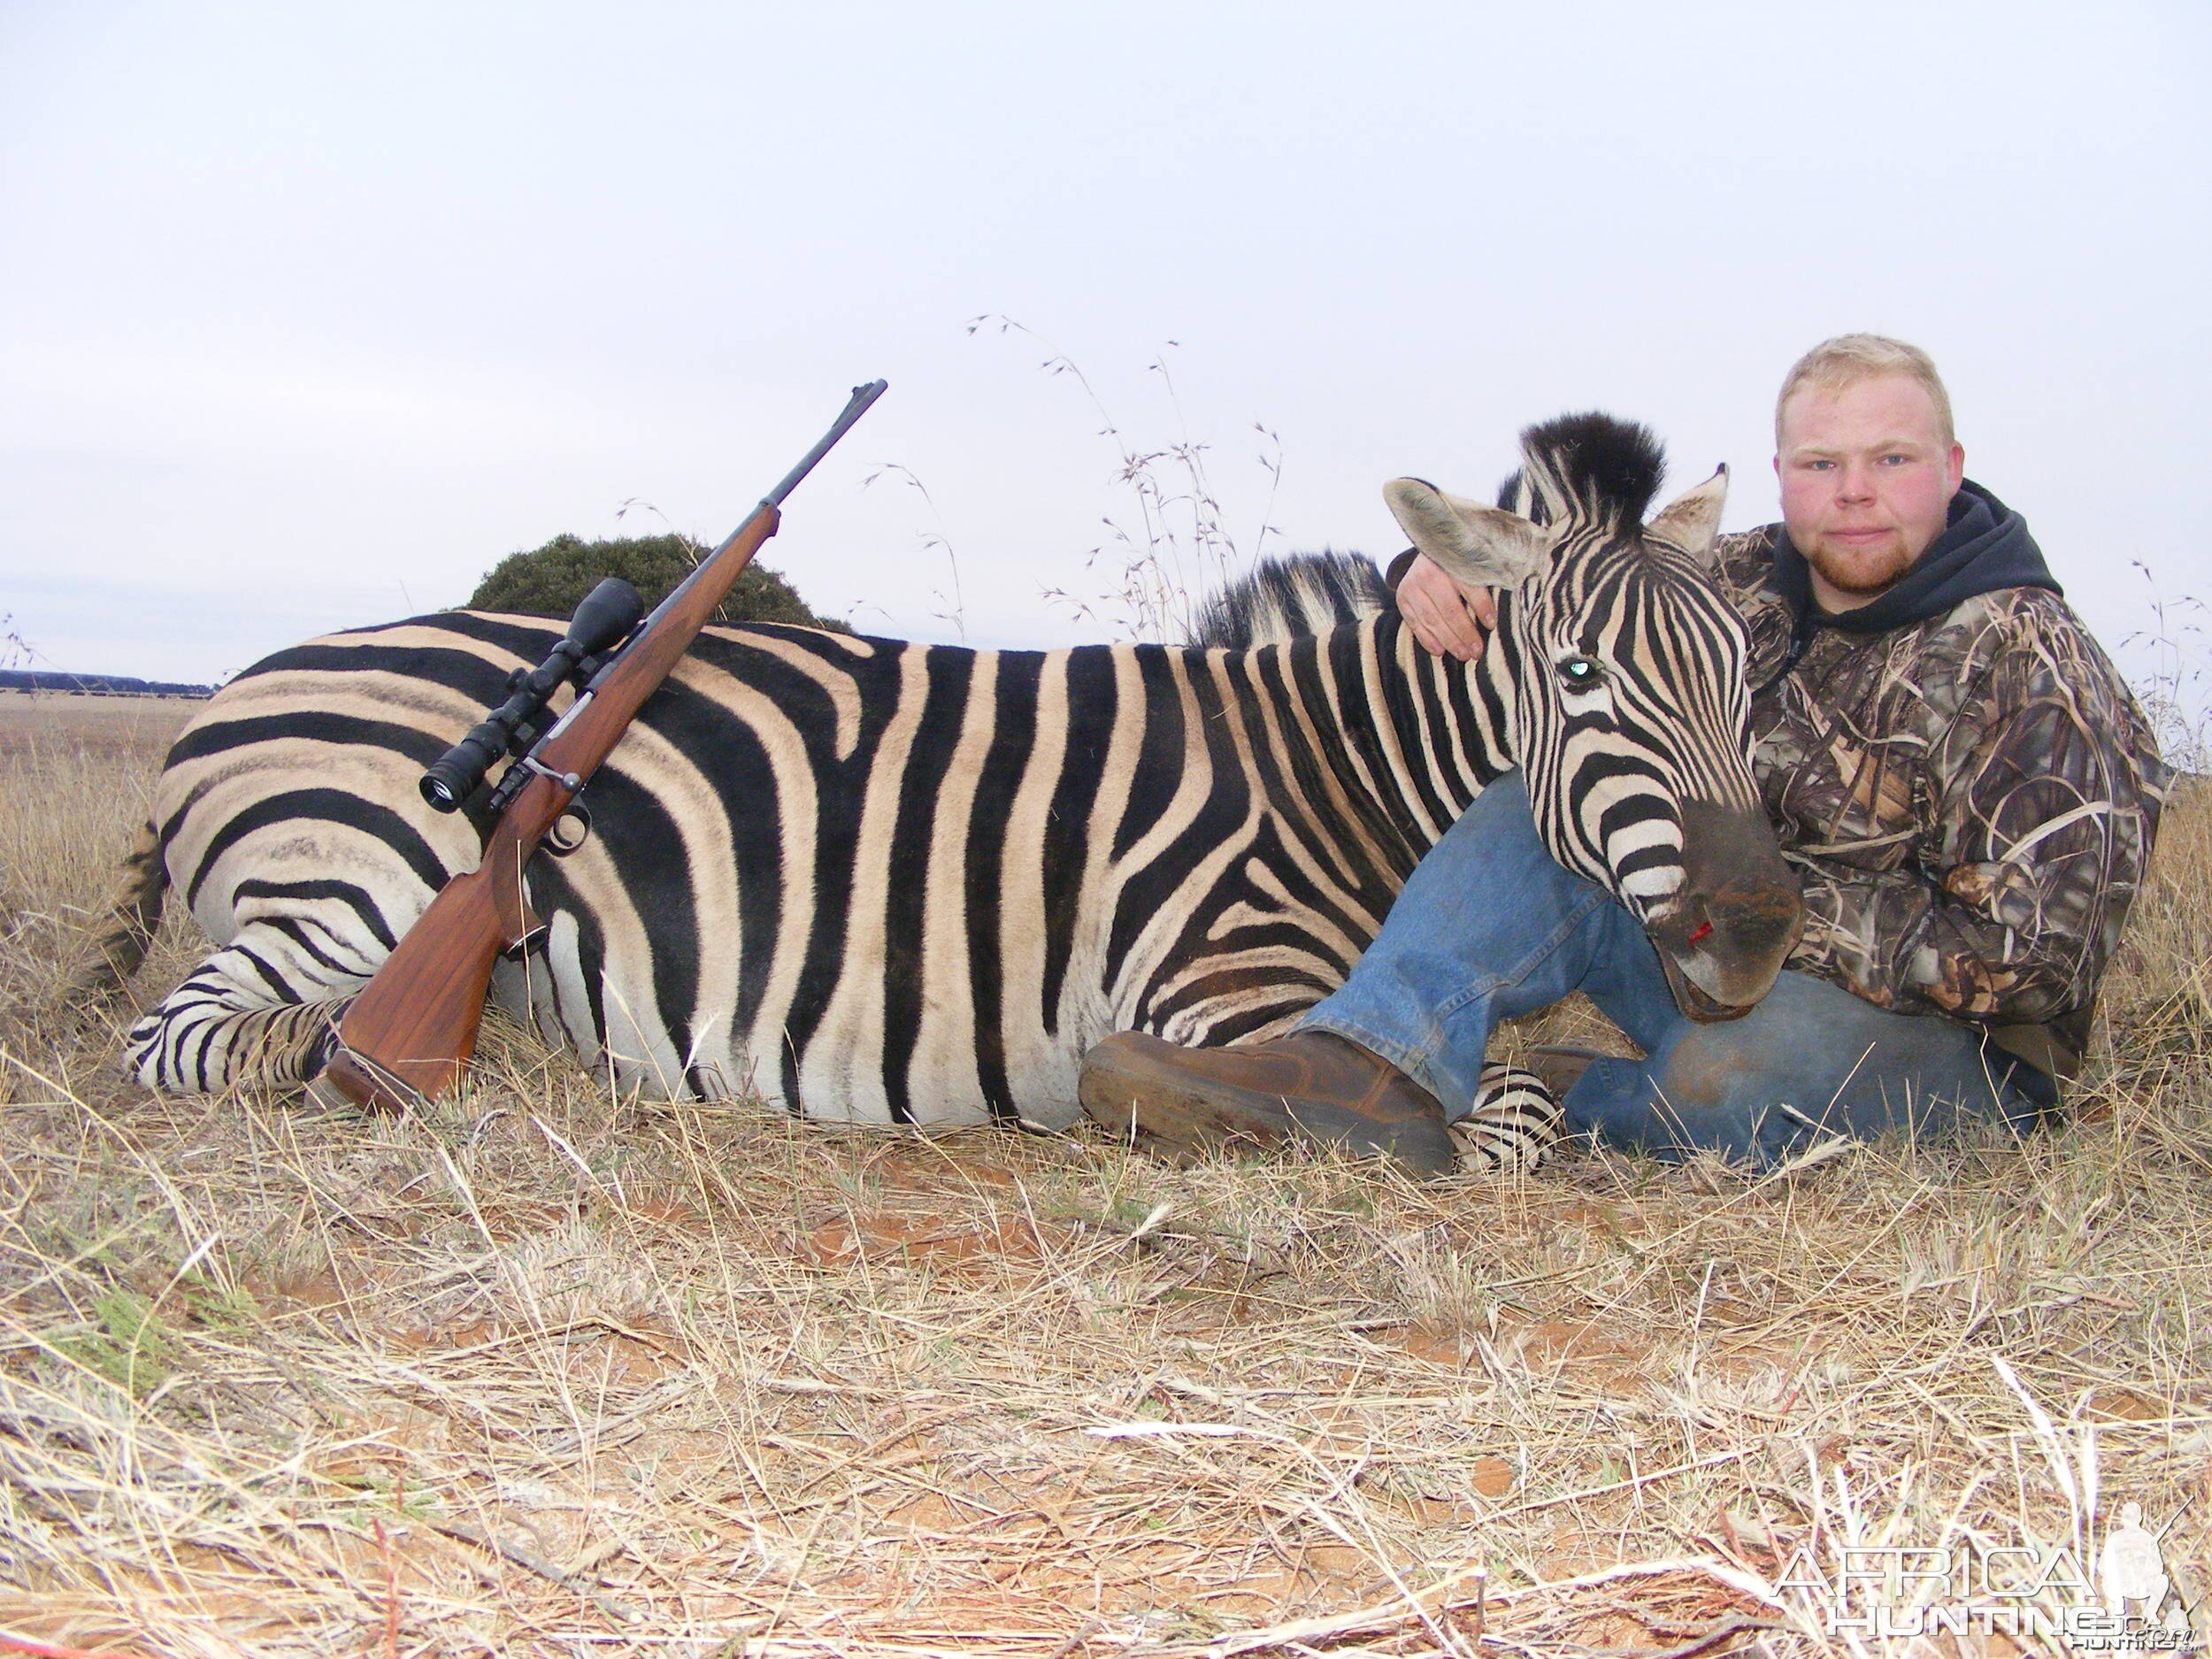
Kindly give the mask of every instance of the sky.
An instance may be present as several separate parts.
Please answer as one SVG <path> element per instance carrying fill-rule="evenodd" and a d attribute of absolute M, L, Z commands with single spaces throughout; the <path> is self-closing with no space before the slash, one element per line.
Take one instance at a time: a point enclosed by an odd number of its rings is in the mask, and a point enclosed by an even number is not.
<path fill-rule="evenodd" d="M 211 681 L 308 635 L 461 603 L 491 564 L 557 534 L 726 534 L 820 433 L 856 381 L 887 377 L 890 392 L 794 497 L 764 557 L 817 607 L 877 634 L 996 645 L 1050 645 L 1127 634 L 1121 549 L 1148 542 L 1130 469 L 1180 495 L 1194 452 L 1233 547 L 1398 549 L 1379 488 L 1401 473 L 1486 495 L 1529 422 L 1590 406 L 1647 421 L 1671 446 L 1675 488 L 1732 463 L 1731 528 L 1774 518 L 1770 400 L 1787 364 L 1825 335 L 1870 328 L 1926 347 L 1950 383 L 1970 474 L 2024 513 L 2070 596 L 2139 685 L 2200 685 L 2212 564 L 2198 506 L 2206 433 L 2212 10 L 2195 4 L 1499 5 L 581 4 L 308 6 L 0 0 L 0 604 L 35 666 Z M 1160 565 L 1198 569 L 1187 507 L 1169 503 Z"/>

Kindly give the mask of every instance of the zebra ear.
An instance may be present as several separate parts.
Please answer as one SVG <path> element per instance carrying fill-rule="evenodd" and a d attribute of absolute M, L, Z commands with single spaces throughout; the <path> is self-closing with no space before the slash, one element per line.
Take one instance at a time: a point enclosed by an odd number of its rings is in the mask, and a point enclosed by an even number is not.
<path fill-rule="evenodd" d="M 1710 479 L 1683 494 L 1651 519 L 1646 526 L 1647 536 L 1663 541 L 1698 559 L 1709 563 L 1727 493 L 1728 468 L 1723 464 Z"/>
<path fill-rule="evenodd" d="M 1540 568 L 1555 545 L 1552 533 L 1516 514 L 1451 495 L 1420 479 L 1401 478 L 1384 486 L 1385 503 L 1417 549 L 1463 584 L 1497 588 L 1514 587 Z"/>

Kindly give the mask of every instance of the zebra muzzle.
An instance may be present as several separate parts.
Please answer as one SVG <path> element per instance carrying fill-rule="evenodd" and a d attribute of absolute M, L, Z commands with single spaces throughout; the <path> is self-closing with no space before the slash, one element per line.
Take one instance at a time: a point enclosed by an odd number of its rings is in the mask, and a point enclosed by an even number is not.
<path fill-rule="evenodd" d="M 1693 900 L 1672 918 L 1651 925 L 1648 930 L 1678 1005 L 1686 1018 L 1706 1023 L 1742 1018 L 1770 990 L 1802 926 L 1802 909 L 1793 888 L 1746 897 L 1732 895 L 1727 901 Z"/>
<path fill-rule="evenodd" d="M 1763 812 L 1694 803 L 1684 811 L 1684 885 L 1671 910 L 1646 923 L 1678 1007 L 1686 1017 L 1703 1023 L 1740 1018 L 1770 990 L 1803 926 L 1803 908 L 1798 884 L 1786 864 Z"/>

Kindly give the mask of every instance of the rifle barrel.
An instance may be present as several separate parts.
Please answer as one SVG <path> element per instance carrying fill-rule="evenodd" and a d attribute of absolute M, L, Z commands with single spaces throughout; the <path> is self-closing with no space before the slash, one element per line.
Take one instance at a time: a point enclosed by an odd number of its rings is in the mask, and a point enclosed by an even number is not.
<path fill-rule="evenodd" d="M 848 404 L 825 436 L 763 500 L 767 504 L 777 508 L 886 389 L 888 382 L 879 379 L 854 388 Z"/>

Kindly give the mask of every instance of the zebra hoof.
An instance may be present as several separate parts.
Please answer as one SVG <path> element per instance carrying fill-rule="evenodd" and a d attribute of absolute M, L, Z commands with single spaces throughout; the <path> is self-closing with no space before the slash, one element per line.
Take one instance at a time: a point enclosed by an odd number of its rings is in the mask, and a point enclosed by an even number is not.
<path fill-rule="evenodd" d="M 1448 1126 L 1460 1173 L 1490 1175 L 1534 1170 L 1563 1136 L 1563 1110 L 1541 1075 L 1524 1068 L 1494 1062 L 1485 1064 L 1471 1111 Z"/>

